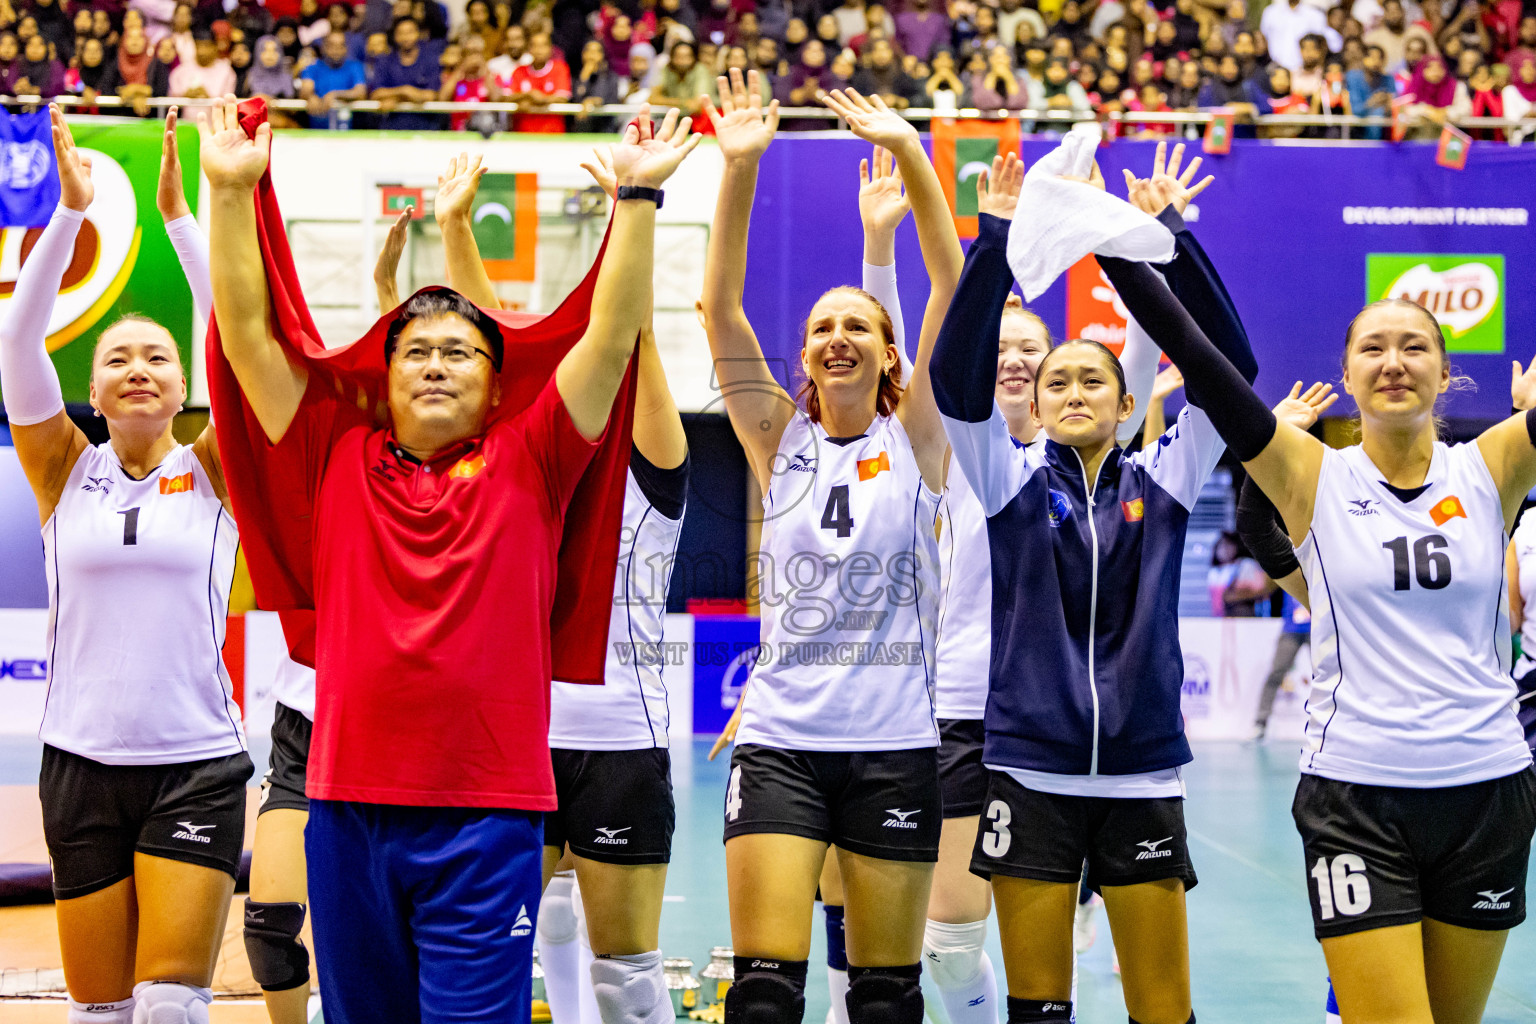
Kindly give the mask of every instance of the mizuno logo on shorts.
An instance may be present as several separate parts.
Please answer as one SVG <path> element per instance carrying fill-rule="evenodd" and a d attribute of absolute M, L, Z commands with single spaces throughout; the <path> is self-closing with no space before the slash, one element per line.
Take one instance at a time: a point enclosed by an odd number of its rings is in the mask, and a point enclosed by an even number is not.
<path fill-rule="evenodd" d="M 920 813 L 920 809 L 905 811 L 894 809 L 887 809 L 885 813 L 893 815 L 883 823 L 883 827 L 906 829 L 917 829 L 920 825 L 916 822 L 906 820 L 914 815 Z"/>
<path fill-rule="evenodd" d="M 593 840 L 597 844 L 620 845 L 627 845 L 628 838 L 616 838 L 619 833 L 627 831 L 632 827 L 627 826 L 622 828 L 597 828 L 596 832 L 602 833 Z"/>
<path fill-rule="evenodd" d="M 1171 836 L 1161 840 L 1151 841 L 1143 841 L 1135 845 L 1145 847 L 1144 852 L 1138 853 L 1135 859 L 1139 861 L 1167 857 L 1171 857 L 1173 851 L 1166 849 L 1158 849 L 1162 844 L 1171 840 Z"/>
<path fill-rule="evenodd" d="M 1511 888 L 1502 892 L 1482 891 L 1477 894 L 1484 898 L 1474 903 L 1473 909 L 1484 910 L 1506 910 L 1511 908 L 1511 900 L 1504 899 L 1515 889 Z"/>
<path fill-rule="evenodd" d="M 211 837 L 199 834 L 204 830 L 215 828 L 215 825 L 194 825 L 185 821 L 176 823 L 183 829 L 174 833 L 172 838 L 207 844 L 211 844 Z"/>

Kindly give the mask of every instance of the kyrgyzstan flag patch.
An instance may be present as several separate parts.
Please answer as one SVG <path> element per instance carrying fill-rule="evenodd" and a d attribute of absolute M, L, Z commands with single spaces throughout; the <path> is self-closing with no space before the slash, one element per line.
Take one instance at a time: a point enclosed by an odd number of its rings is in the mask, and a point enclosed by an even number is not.
<path fill-rule="evenodd" d="M 194 489 L 194 479 L 192 471 L 179 476 L 168 478 L 162 477 L 158 482 L 158 490 L 160 494 L 191 493 Z"/>
<path fill-rule="evenodd" d="M 1133 500 L 1121 502 L 1125 522 L 1139 522 L 1143 520 L 1145 511 L 1144 504 L 1144 499 L 1138 498 Z"/>
<path fill-rule="evenodd" d="M 1458 497 L 1453 495 L 1438 501 L 1430 511 L 1431 518 L 1436 526 L 1441 526 L 1454 517 L 1468 518 Z"/>
<path fill-rule="evenodd" d="M 862 482 L 872 479 L 880 473 L 890 469 L 889 452 L 883 451 L 873 458 L 861 460 L 857 462 L 858 479 Z"/>

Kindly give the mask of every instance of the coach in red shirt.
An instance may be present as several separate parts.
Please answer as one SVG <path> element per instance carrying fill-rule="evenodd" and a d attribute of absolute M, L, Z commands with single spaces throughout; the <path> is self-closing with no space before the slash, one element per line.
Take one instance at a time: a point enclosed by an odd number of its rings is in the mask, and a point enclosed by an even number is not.
<path fill-rule="evenodd" d="M 215 311 L 224 354 L 269 444 L 302 470 L 313 512 L 317 703 L 309 767 L 310 818 L 306 836 L 312 914 L 328 1021 L 338 1024 L 404 1020 L 526 1020 L 531 998 L 531 948 L 539 894 L 543 812 L 556 806 L 547 748 L 551 617 L 564 509 L 605 431 L 651 298 L 656 191 L 698 141 L 669 117 L 653 137 L 645 114 L 610 151 L 621 188 L 586 330 L 532 404 L 515 416 L 494 417 L 504 350 L 500 325 L 457 293 L 445 288 L 423 291 L 402 306 L 387 332 L 388 424 L 381 430 L 321 372 L 291 354 L 274 336 L 252 190 L 267 168 L 271 135 L 264 125 L 249 139 L 231 102 L 215 107 L 200 156 L 212 193 L 210 239 Z"/>

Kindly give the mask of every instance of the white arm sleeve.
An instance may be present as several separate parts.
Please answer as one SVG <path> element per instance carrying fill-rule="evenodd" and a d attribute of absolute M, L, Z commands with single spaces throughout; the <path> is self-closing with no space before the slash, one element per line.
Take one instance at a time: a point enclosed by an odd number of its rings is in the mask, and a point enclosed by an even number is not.
<path fill-rule="evenodd" d="M 20 271 L 12 296 L 0 320 L 0 380 L 4 387 L 5 408 L 10 422 L 20 427 L 42 423 L 65 409 L 59 378 L 46 348 L 47 329 L 64 275 L 73 255 L 74 243 L 85 214 L 59 205 Z"/>
<path fill-rule="evenodd" d="M 189 214 L 165 224 L 166 232 L 175 250 L 186 280 L 192 294 L 195 312 L 199 320 L 206 323 L 212 312 L 212 297 L 208 241 L 193 215 Z"/>
<path fill-rule="evenodd" d="M 1120 359 L 1125 376 L 1127 391 L 1135 400 L 1133 415 L 1116 429 L 1116 440 L 1123 445 L 1133 438 L 1144 420 L 1147 406 L 1162 354 L 1156 344 L 1134 319 L 1129 319 L 1125 344 Z"/>
<path fill-rule="evenodd" d="M 994 402 L 991 416 L 984 422 L 968 422 L 943 416 L 943 424 L 953 452 L 951 467 L 958 466 L 989 517 L 995 514 L 1017 495 L 1038 467 L 1038 462 L 1031 459 L 1028 449 L 1010 435 L 1006 420 Z"/>
<path fill-rule="evenodd" d="M 904 325 L 897 286 L 896 266 L 876 266 L 866 262 L 862 264 L 862 289 L 870 294 L 885 308 L 891 319 L 893 327 L 893 337 L 898 351 L 904 385 L 911 382 L 913 363 L 906 347 Z"/>

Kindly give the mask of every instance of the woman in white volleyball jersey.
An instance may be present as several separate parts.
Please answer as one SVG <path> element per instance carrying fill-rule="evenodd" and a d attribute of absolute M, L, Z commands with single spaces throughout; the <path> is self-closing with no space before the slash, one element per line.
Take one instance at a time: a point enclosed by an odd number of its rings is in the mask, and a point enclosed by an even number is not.
<path fill-rule="evenodd" d="M 915 1024 L 923 1014 L 918 982 L 923 913 L 938 844 L 940 805 L 929 665 L 938 592 L 934 524 L 945 444 L 927 380 L 927 353 L 958 276 L 962 256 L 941 188 L 912 126 L 877 102 L 836 94 L 828 99 L 860 137 L 892 152 L 911 199 L 932 287 L 912 380 L 904 392 L 888 314 L 861 289 L 834 288 L 812 307 L 802 345 L 805 411 L 774 381 L 742 306 L 746 275 L 746 242 L 758 162 L 777 125 L 777 105 L 760 106 L 756 78 L 735 72 L 720 84 L 721 112 L 712 111 L 726 164 L 706 268 L 703 308 L 715 369 L 731 420 L 764 493 L 765 520 L 758 572 L 764 646 L 746 693 L 725 805 L 726 853 L 736 971 L 725 1009 L 727 1021 L 798 1021 L 803 1013 L 813 900 L 827 847 L 836 846 L 845 894 L 849 969 L 848 1013 L 853 1024 L 887 1021 Z"/>
<path fill-rule="evenodd" d="M 101 334 L 93 360 L 90 401 L 108 425 L 111 441 L 93 448 L 68 418 L 45 343 L 49 318 L 93 194 L 89 158 L 78 151 L 57 108 L 51 112 L 62 202 L 29 256 L 0 329 L 0 368 L 16 451 L 38 501 L 50 589 L 51 624 L 48 692 L 40 735 L 45 744 L 40 787 L 72 1024 L 207 1022 L 210 983 L 243 845 L 245 785 L 253 770 L 221 657 L 229 590 L 238 543 L 211 428 L 190 445 L 177 444 L 171 426 L 187 392 L 176 344 L 165 329 L 144 318 L 124 319 Z M 160 204 L 174 238 L 187 210 Z"/>
<path fill-rule="evenodd" d="M 1133 316 L 1147 325 L 1190 382 L 1223 400 L 1210 410 L 1210 419 L 1281 514 L 1296 547 L 1311 604 L 1314 672 L 1294 815 L 1302 841 L 1314 920 L 1344 1020 L 1439 1024 L 1480 1021 L 1509 929 L 1523 920 L 1530 841 L 1536 825 L 1536 774 L 1514 708 L 1504 587 L 1505 530 L 1536 479 L 1536 413 L 1517 414 L 1482 433 L 1473 443 L 1448 446 L 1436 440 L 1435 406 L 1453 379 L 1441 329 L 1431 313 L 1405 300 L 1386 300 L 1366 306 L 1346 329 L 1342 381 L 1361 411 L 1361 444 L 1337 451 L 1274 418 L 1145 268 L 1124 266 L 1108 271 Z"/>

